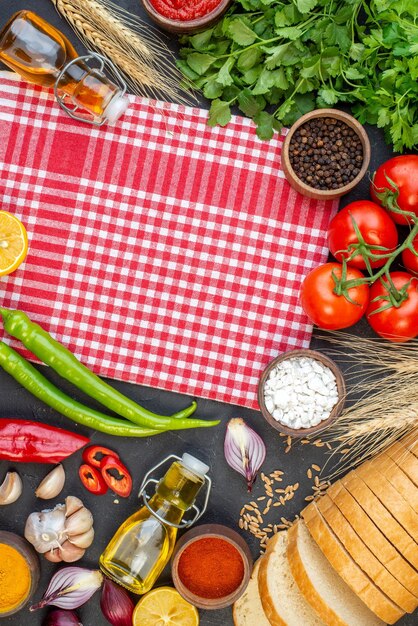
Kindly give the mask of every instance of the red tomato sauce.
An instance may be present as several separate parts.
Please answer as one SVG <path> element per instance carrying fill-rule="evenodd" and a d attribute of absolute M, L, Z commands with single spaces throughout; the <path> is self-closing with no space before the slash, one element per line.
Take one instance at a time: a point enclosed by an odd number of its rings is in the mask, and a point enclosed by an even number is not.
<path fill-rule="evenodd" d="M 207 15 L 217 7 L 221 0 L 150 0 L 154 8 L 163 16 L 172 20 L 189 21 Z"/>

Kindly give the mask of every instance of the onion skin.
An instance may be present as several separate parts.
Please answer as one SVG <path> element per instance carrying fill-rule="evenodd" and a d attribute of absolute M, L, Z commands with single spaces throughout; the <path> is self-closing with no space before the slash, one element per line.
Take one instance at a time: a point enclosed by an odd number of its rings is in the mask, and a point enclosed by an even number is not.
<path fill-rule="evenodd" d="M 102 612 L 107 621 L 113 626 L 132 626 L 132 618 L 135 605 L 126 590 L 114 583 L 105 577 L 102 589 L 100 604 Z"/>

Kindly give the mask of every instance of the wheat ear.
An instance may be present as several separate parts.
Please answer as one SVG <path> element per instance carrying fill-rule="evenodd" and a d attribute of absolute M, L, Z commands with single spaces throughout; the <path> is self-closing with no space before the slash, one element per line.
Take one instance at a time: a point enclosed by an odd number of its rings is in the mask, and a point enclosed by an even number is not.
<path fill-rule="evenodd" d="M 173 55 L 154 29 L 137 17 L 118 7 L 108 0 L 50 0 L 75 31 L 88 49 L 94 49 L 110 59 L 123 74 L 130 89 L 135 94 L 157 98 L 163 98 L 170 101 L 189 104 L 192 99 L 191 93 L 181 86 L 183 78 L 176 67 Z"/>

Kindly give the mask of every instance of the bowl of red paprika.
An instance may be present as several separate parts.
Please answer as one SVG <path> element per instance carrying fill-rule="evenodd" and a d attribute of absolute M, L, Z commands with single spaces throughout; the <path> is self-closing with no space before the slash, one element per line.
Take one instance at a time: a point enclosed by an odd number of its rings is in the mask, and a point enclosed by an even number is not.
<path fill-rule="evenodd" d="M 208 524 L 198 526 L 185 533 L 176 545 L 172 559 L 172 576 L 175 587 L 184 598 L 196 607 L 207 610 L 224 608 L 233 604 L 244 592 L 250 579 L 252 568 L 252 559 L 250 550 L 244 539 L 235 531 L 226 526 L 218 524 Z"/>
<path fill-rule="evenodd" d="M 218 21 L 221 16 L 226 10 L 232 1 L 230 0 L 141 0 L 144 9 L 150 18 L 160 27 L 165 30 L 176 33 L 188 34 L 208 28 Z"/>

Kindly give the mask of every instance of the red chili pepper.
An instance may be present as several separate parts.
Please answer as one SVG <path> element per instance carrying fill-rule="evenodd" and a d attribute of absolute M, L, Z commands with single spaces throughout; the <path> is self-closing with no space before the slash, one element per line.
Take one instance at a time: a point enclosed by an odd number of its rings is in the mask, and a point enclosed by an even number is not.
<path fill-rule="evenodd" d="M 97 495 L 101 495 L 105 494 L 108 490 L 107 485 L 102 475 L 98 469 L 87 464 L 82 464 L 79 469 L 79 476 L 82 483 L 85 488 L 91 493 Z"/>
<path fill-rule="evenodd" d="M 111 449 L 102 446 L 96 445 L 91 445 L 84 449 L 82 455 L 84 462 L 93 467 L 100 468 L 102 460 L 106 456 L 111 456 L 119 460 L 119 455 Z"/>
<path fill-rule="evenodd" d="M 90 440 L 86 437 L 62 429 L 38 422 L 18 419 L 2 418 L 0 422 L 0 459 L 16 462 L 48 463 L 57 464 L 87 444 Z"/>
<path fill-rule="evenodd" d="M 130 473 L 120 460 L 120 459 L 113 456 L 105 456 L 102 461 L 101 466 L 101 473 L 106 483 L 111 490 L 118 495 L 125 498 L 129 496 L 132 490 L 132 479 Z"/>

